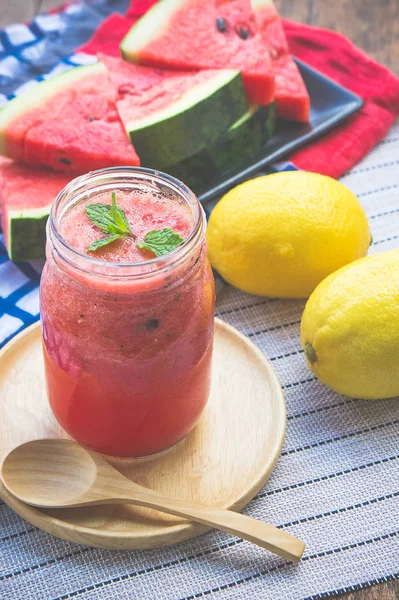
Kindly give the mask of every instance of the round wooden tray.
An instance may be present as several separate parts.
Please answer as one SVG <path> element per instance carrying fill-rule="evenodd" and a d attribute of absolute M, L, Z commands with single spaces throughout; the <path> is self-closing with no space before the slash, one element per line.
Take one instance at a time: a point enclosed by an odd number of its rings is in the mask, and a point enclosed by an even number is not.
<path fill-rule="evenodd" d="M 267 480 L 279 455 L 285 432 L 285 402 L 278 380 L 270 364 L 256 346 L 236 330 L 220 320 L 216 320 L 212 388 L 210 399 L 199 424 L 187 438 L 167 452 L 152 459 L 131 461 L 117 460 L 113 463 L 121 472 L 142 485 L 184 498 L 192 499 L 206 504 L 239 510 L 251 500 Z M 127 505 L 103 506 L 47 510 L 30 507 L 13 497 L 0 482 L 0 497 L 18 514 L 34 525 L 52 534 L 70 541 L 100 548 L 126 549 L 153 548 L 183 541 L 208 531 L 205 526 L 148 509 Z M 35 324 L 18 335 L 0 353 L 0 464 L 8 452 L 21 443 L 40 438 L 68 437 L 55 420 L 50 410 L 46 396 L 42 355 L 40 324 Z"/>

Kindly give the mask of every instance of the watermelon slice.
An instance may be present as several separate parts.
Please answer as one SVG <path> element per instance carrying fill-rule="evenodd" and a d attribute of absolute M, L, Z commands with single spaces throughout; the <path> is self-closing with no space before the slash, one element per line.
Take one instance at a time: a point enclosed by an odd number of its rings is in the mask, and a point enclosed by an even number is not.
<path fill-rule="evenodd" d="M 116 91 L 116 105 L 121 119 L 132 142 L 140 157 L 142 165 L 161 170 L 196 153 L 211 144 L 227 130 L 248 108 L 245 92 L 240 72 L 232 70 L 209 70 L 184 72 L 145 67 L 128 63 L 120 59 L 100 55 L 99 57 L 107 66 L 110 79 Z"/>
<path fill-rule="evenodd" d="M 275 130 L 276 121 L 275 116 L 275 104 L 273 103 L 268 106 L 258 106 L 254 105 L 214 144 L 185 160 L 168 168 L 168 173 L 176 177 L 194 190 L 198 195 L 212 180 L 231 169 L 241 165 L 252 158 L 273 134 Z"/>
<path fill-rule="evenodd" d="M 59 193 L 72 179 L 74 175 L 63 172 L 55 172 L 49 169 L 40 169 L 12 162 L 6 163 L 2 161 L 0 168 L 0 201 L 2 208 L 2 224 L 5 244 L 9 255 L 12 260 L 21 261 L 43 258 L 45 253 L 45 228 L 51 205 Z"/>
<path fill-rule="evenodd" d="M 254 13 L 264 42 L 269 48 L 269 52 L 272 59 L 272 67 L 276 85 L 275 94 L 277 113 L 280 118 L 308 123 L 310 112 L 310 98 L 298 68 L 290 53 L 282 22 L 272 2 L 268 2 L 264 0 L 252 0 L 254 7 Z"/>
<path fill-rule="evenodd" d="M 269 51 L 258 31 L 257 24 L 249 0 L 228 0 L 224 2 L 215 2 L 208 0 L 160 0 L 134 25 L 121 44 L 122 55 L 129 61 L 166 68 L 181 69 L 236 69 L 242 72 L 249 104 L 269 104 L 274 98 L 274 82 Z"/>
<path fill-rule="evenodd" d="M 242 71 L 249 102 L 253 104 L 267 104 L 272 100 L 273 88 L 271 80 L 275 77 L 275 97 L 278 116 L 303 122 L 308 121 L 310 103 L 308 94 L 298 69 L 290 54 L 280 18 L 271 0 L 168 0 L 159 0 L 132 28 L 121 43 L 122 56 L 133 62 L 177 69 L 200 68 L 234 68 Z"/>
<path fill-rule="evenodd" d="M 119 165 L 139 165 L 139 160 L 129 140 L 119 119 L 115 104 L 114 92 L 108 81 L 106 68 L 101 62 L 93 65 L 78 67 L 40 83 L 26 93 L 11 100 L 0 112 L 0 153 L 11 158 L 33 165 L 44 165 L 57 170 L 72 171 L 81 173 L 100 168 Z"/>

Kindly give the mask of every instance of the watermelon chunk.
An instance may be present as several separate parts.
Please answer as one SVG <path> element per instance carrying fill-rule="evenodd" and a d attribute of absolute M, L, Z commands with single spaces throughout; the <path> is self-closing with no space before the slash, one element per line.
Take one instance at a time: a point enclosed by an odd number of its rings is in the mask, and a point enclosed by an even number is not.
<path fill-rule="evenodd" d="M 274 98 L 274 80 L 269 52 L 262 39 L 249 0 L 230 0 L 218 3 L 206 0 L 160 0 L 134 25 L 121 44 L 122 55 L 128 60 L 143 64 L 175 69 L 236 69 L 242 72 L 249 104 L 269 104 Z"/>
<path fill-rule="evenodd" d="M 275 130 L 275 104 L 273 103 L 268 106 L 259 106 L 253 105 L 227 132 L 213 144 L 189 158 L 169 167 L 168 173 L 181 180 L 198 194 L 202 192 L 207 185 L 217 177 L 242 164 L 251 159 L 262 147 L 273 134 Z"/>
<path fill-rule="evenodd" d="M 275 95 L 277 115 L 281 118 L 302 122 L 308 122 L 310 111 L 310 98 L 298 68 L 290 53 L 288 45 L 281 20 L 272 3 L 268 4 L 263 0 L 257 0 L 254 12 L 264 42 L 269 48 L 269 53 L 272 59 L 272 67 L 276 86 Z"/>
<path fill-rule="evenodd" d="M 267 104 L 273 99 L 273 85 L 271 80 L 275 79 L 275 97 L 278 117 L 304 122 L 308 121 L 310 104 L 309 96 L 298 69 L 289 52 L 281 20 L 271 0 L 165 0 L 159 0 L 132 28 L 121 43 L 122 56 L 133 62 L 177 69 L 200 68 L 233 68 L 241 70 L 250 104 Z"/>
<path fill-rule="evenodd" d="M 71 171 L 82 173 L 101 168 L 120 165 L 139 165 L 139 159 L 127 136 L 121 123 L 116 109 L 114 90 L 109 85 L 106 68 L 102 63 L 79 67 L 40 83 L 26 93 L 11 100 L 0 112 L 0 154 L 31 165 L 47 166 L 56 170 Z"/>
<path fill-rule="evenodd" d="M 63 172 L 55 172 L 49 169 L 40 169 L 8 161 L 2 161 L 0 165 L 0 201 L 2 208 L 2 225 L 6 248 L 11 259 L 17 261 L 23 261 L 43 258 L 45 253 L 45 231 L 47 219 L 53 202 L 59 193 L 72 179 L 74 175 Z"/>
<path fill-rule="evenodd" d="M 240 72 L 232 70 L 209 70 L 184 72 L 145 67 L 128 63 L 120 59 L 100 55 L 101 60 L 106 64 L 110 79 L 115 88 L 116 96 L 116 105 L 127 132 L 139 155 L 143 165 L 160 170 L 187 158 L 213 143 L 247 110 L 248 106 Z"/>

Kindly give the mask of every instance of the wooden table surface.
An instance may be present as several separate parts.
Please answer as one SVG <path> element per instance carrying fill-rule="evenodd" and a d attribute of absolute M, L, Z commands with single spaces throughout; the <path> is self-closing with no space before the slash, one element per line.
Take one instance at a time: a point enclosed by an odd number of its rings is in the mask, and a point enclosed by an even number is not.
<path fill-rule="evenodd" d="M 291 19 L 321 27 L 329 28 L 345 35 L 374 58 L 399 74 L 399 0 L 336 0 L 329 2 L 322 0 L 274 0 L 282 16 Z M 36 14 L 62 4 L 62 0 L 0 0 L 0 28 L 8 24 L 30 20 Z M 339 596 L 340 600 L 399 600 L 399 581 L 393 581 L 388 583 L 380 584 L 367 589 Z"/>

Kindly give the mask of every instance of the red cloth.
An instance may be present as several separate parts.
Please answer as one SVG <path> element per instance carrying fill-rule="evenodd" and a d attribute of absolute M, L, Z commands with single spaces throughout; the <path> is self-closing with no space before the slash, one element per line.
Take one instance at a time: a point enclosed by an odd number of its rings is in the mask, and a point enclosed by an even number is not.
<path fill-rule="evenodd" d="M 385 135 L 399 113 L 399 79 L 385 67 L 375 62 L 346 38 L 334 32 L 286 20 L 282 21 L 291 51 L 294 55 L 363 98 L 365 102 L 363 108 L 332 131 L 288 157 L 298 168 L 325 174 L 337 178 L 347 171 L 365 156 Z M 119 43 L 134 22 L 153 4 L 153 0 L 133 0 L 126 17 L 116 14 L 112 15 L 103 22 L 91 39 L 79 50 L 93 54 L 101 52 L 115 56 L 119 55 Z"/>
<path fill-rule="evenodd" d="M 399 113 L 399 79 L 390 71 L 370 58 L 346 38 L 334 32 L 284 20 L 284 27 L 291 53 L 364 99 L 364 106 L 356 113 L 342 124 L 316 141 L 291 155 L 290 159 L 301 169 L 319 172 L 337 178 L 355 165 L 384 137 Z"/>
<path fill-rule="evenodd" d="M 112 56 L 121 56 L 119 45 L 123 38 L 137 19 L 133 20 L 122 16 L 120 14 L 114 13 L 102 22 L 93 35 L 84 45 L 76 50 L 95 55 L 102 53 Z"/>

